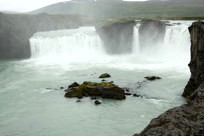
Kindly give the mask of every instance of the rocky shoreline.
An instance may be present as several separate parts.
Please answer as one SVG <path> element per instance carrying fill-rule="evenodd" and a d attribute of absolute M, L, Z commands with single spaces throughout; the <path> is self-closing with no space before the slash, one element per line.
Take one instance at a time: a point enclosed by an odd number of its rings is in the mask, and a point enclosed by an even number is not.
<path fill-rule="evenodd" d="M 188 83 L 185 88 L 183 95 L 187 100 L 187 104 L 171 109 L 167 111 L 151 121 L 149 125 L 140 133 L 138 134 L 133 135 L 136 136 L 204 136 L 204 38 L 203 40 L 204 34 L 204 22 L 198 21 L 199 22 L 195 22 L 189 27 L 189 31 L 191 35 L 191 60 L 189 65 L 191 73 L 191 77 Z"/>

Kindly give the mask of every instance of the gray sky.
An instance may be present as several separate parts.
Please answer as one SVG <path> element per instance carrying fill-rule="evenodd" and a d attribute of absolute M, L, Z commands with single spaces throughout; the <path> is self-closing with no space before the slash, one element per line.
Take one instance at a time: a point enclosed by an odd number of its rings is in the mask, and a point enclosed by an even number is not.
<path fill-rule="evenodd" d="M 7 11 L 24 12 L 31 11 L 48 5 L 59 2 L 68 1 L 70 0 L 0 0 L 0 11 Z M 126 1 L 146 1 L 144 0 L 123 0 Z"/>

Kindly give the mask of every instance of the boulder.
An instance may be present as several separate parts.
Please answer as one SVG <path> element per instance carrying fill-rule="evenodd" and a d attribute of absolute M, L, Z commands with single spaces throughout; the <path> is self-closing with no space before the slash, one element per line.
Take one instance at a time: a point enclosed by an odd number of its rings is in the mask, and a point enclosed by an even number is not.
<path fill-rule="evenodd" d="M 95 103 L 97 105 L 101 104 L 101 102 L 97 100 L 93 103 Z"/>
<path fill-rule="evenodd" d="M 84 82 L 84 83 L 76 87 L 69 88 L 67 92 L 65 93 L 65 97 L 71 98 L 74 97 L 81 98 L 85 96 L 101 96 L 102 98 L 119 99 L 125 99 L 125 94 L 123 89 L 119 87 L 114 84 L 107 82 L 95 83 L 97 82 Z"/>
<path fill-rule="evenodd" d="M 98 77 L 101 78 L 107 78 L 111 77 L 110 74 L 106 73 L 102 74 Z M 105 81 L 104 79 L 103 81 Z"/>
<path fill-rule="evenodd" d="M 80 85 L 76 82 L 72 83 L 72 84 L 67 87 L 69 88 L 78 87 Z"/>
<path fill-rule="evenodd" d="M 148 77 L 143 77 L 146 79 L 150 81 L 158 80 L 162 78 L 155 76 L 146 76 Z"/>

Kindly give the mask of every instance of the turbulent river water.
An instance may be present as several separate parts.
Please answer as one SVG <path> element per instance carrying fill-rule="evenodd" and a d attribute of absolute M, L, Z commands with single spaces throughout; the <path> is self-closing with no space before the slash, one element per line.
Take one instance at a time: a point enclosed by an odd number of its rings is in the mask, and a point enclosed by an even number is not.
<path fill-rule="evenodd" d="M 78 29 L 68 30 L 62 30 L 46 32 L 40 32 L 33 35 L 30 40 L 32 55 L 31 59 L 23 60 L 14 60 L 0 61 L 0 136 L 89 136 L 93 135 L 102 136 L 130 136 L 142 130 L 149 122 L 149 121 L 168 109 L 182 104 L 185 102 L 181 95 L 189 77 L 190 73 L 187 65 L 190 59 L 190 36 L 188 30 L 188 26 L 192 23 L 188 21 L 170 21 L 174 26 L 167 26 L 166 32 L 163 43 L 158 48 L 151 44 L 148 50 L 141 52 L 138 37 L 138 26 L 135 27 L 134 34 L 133 52 L 131 54 L 119 55 L 109 55 L 104 51 L 103 44 L 93 27 L 83 27 Z M 102 104 L 98 106 L 94 105 L 94 101 L 89 98 L 83 98 L 80 103 L 77 103 L 75 98 L 71 99 L 64 98 L 64 91 L 59 87 L 66 87 L 73 82 L 94 81 L 99 82 L 102 80 L 97 77 L 103 73 L 109 73 L 112 77 L 108 79 L 121 87 L 129 87 L 130 91 L 144 96 L 143 98 L 130 96 L 127 96 L 126 100 L 121 101 L 105 99 L 101 100 Z M 144 81 L 144 77 L 153 75 L 159 76 L 163 79 L 152 82 L 138 83 Z"/>

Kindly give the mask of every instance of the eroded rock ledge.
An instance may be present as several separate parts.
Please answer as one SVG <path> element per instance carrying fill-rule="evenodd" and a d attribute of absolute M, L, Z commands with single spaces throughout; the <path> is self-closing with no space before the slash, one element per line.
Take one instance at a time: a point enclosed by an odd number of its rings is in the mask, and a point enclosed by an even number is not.
<path fill-rule="evenodd" d="M 191 77 L 184 91 L 183 96 L 187 98 L 188 99 L 188 103 L 184 105 L 171 109 L 162 114 L 158 117 L 152 120 L 148 126 L 139 134 L 135 134 L 134 136 L 204 136 L 204 37 L 204 23 L 199 21 L 194 23 L 193 23 L 191 27 L 189 27 L 189 31 L 191 35 L 191 60 L 189 65 L 191 73 Z"/>
<path fill-rule="evenodd" d="M 148 126 L 139 134 L 135 134 L 134 136 L 203 136 L 204 134 L 204 82 L 193 94 L 190 102 L 187 104 L 169 110 L 162 114 L 158 117 L 152 120 Z"/>

